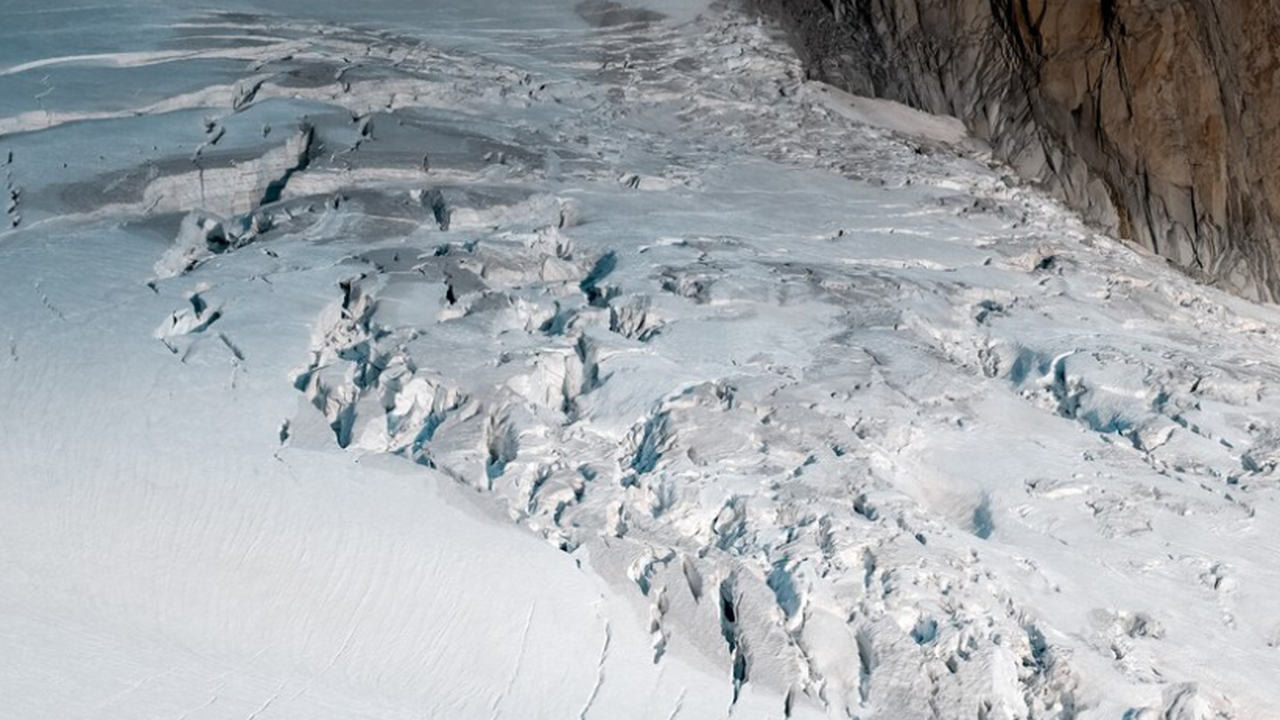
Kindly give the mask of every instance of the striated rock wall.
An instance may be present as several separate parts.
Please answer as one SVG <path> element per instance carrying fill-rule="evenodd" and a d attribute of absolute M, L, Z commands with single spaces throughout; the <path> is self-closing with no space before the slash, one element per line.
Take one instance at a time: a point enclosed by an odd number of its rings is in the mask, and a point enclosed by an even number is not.
<path fill-rule="evenodd" d="M 926 110 L 959 117 L 1025 177 L 1043 184 L 1093 221 L 1160 254 L 1193 273 L 1246 296 L 1271 301 L 1280 298 L 1280 80 L 1280 3 L 1275 0 L 759 0 L 759 4 L 785 21 L 813 77 L 857 93 L 892 99 Z"/>

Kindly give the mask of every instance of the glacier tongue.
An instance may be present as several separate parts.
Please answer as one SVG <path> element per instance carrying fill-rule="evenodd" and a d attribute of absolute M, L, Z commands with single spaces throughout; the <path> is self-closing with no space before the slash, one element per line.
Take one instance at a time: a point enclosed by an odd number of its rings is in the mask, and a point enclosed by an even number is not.
<path fill-rule="evenodd" d="M 0 232 L 0 390 L 10 409 L 0 421 L 0 641 L 0 692 L 14 717 L 357 718 L 461 717 L 1266 718 L 1274 705 L 1280 621 L 1276 614 L 1277 313 L 1215 292 L 1085 227 L 1071 213 L 1014 180 L 944 120 L 840 96 L 809 81 L 774 31 L 730 10 L 567 2 L 532 4 L 505 26 L 481 5 L 441 8 L 442 26 L 410 30 L 255 12 L 191 14 L 169 28 L 175 46 L 13 61 L 0 71 L 0 86 L 118 83 L 121 96 L 89 105 L 50 93 L 0 119 L 0 160 L 12 193 L 11 229 Z"/>

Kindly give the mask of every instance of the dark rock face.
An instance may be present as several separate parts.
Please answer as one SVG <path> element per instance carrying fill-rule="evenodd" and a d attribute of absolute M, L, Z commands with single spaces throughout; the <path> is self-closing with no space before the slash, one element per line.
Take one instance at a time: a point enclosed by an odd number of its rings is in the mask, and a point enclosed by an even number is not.
<path fill-rule="evenodd" d="M 812 76 L 856 93 L 894 99 L 930 112 L 957 116 L 1027 178 L 1041 183 L 1091 220 L 1166 257 L 1191 272 L 1248 297 L 1274 301 L 1280 297 L 1280 47 L 1280 3 L 1275 0 L 758 0 L 758 4 L 786 22 Z"/>

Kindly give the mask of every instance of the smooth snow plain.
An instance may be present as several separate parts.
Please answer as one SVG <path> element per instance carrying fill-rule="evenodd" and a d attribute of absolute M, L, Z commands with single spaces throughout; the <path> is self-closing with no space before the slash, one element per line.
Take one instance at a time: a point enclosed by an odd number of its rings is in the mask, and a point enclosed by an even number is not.
<path fill-rule="evenodd" d="M 189 3 L 0 6 L 0 172 L 5 188 L 0 275 L 0 718 L 30 719 L 621 718 L 1265 719 L 1280 705 L 1279 313 L 1222 294 L 1083 226 L 1071 212 L 1013 179 L 953 122 L 810 83 L 778 32 L 724 4 L 580 2 L 262 3 L 211 12 Z"/>

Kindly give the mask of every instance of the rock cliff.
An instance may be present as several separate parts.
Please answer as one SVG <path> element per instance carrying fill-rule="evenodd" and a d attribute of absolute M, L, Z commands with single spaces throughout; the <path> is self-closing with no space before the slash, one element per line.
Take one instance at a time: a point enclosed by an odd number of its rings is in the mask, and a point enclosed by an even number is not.
<path fill-rule="evenodd" d="M 760 0 L 760 4 L 785 22 L 812 76 L 859 94 L 893 99 L 928 111 L 957 116 L 1026 178 L 1042 184 L 1096 223 L 1150 249 L 1193 273 L 1245 296 L 1270 301 L 1280 298 L 1280 114 L 1280 49 L 1272 40 L 1280 34 L 1280 3 L 1267 0 Z"/>

